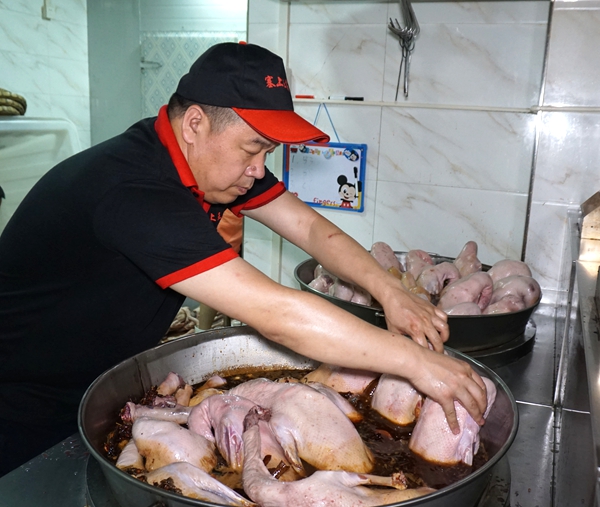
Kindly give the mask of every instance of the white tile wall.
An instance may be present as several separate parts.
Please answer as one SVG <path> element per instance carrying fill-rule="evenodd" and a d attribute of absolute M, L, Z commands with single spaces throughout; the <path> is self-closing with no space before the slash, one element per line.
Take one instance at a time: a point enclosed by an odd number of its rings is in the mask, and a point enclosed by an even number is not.
<path fill-rule="evenodd" d="M 410 72 L 409 102 L 504 107 L 527 107 L 537 102 L 542 73 L 542 60 L 545 38 L 545 27 L 543 23 L 504 23 L 470 24 L 428 23 L 424 19 L 411 61 Z M 388 49 L 386 63 L 384 89 L 384 100 L 394 100 L 400 59 L 400 52 L 395 38 L 389 31 L 386 35 Z M 419 9 L 417 3 L 415 11 L 418 17 Z"/>
<path fill-rule="evenodd" d="M 468 240 L 475 240 L 479 246 L 479 257 L 484 263 L 491 264 L 504 258 L 519 259 L 521 253 L 527 198 L 525 194 L 478 190 L 466 188 L 379 181 L 377 188 L 377 210 L 374 231 L 374 240 L 384 241 L 393 246 L 395 250 L 405 251 L 416 248 L 455 258 Z"/>
<path fill-rule="evenodd" d="M 362 96 L 369 100 L 377 101 L 382 99 L 382 78 L 385 60 L 385 34 L 380 25 L 354 24 L 297 24 L 292 22 L 290 26 L 289 67 L 292 72 L 292 93 L 297 94 L 310 94 L 320 98 L 326 98 L 331 95 L 340 94 L 350 96 Z"/>
<path fill-rule="evenodd" d="M 526 221 L 531 169 L 534 156 L 536 117 L 529 109 L 539 104 L 549 6 L 549 2 L 417 2 L 413 5 L 421 30 L 411 62 L 409 97 L 399 96 L 397 106 L 393 107 L 401 53 L 398 42 L 386 25 L 390 17 L 401 19 L 397 2 L 291 1 L 287 26 L 278 27 L 289 32 L 285 45 L 279 44 L 280 54 L 286 56 L 293 94 L 312 94 L 321 99 L 336 94 L 363 96 L 368 104 L 327 105 L 340 140 L 368 144 L 365 212 L 360 215 L 328 210 L 319 210 L 368 248 L 375 241 L 387 241 L 397 250 L 421 248 L 453 257 L 469 239 L 479 242 L 481 260 L 490 264 L 502 258 L 521 258 Z M 281 281 L 295 287 L 292 265 L 307 257 L 285 241 L 281 255 Z M 253 0 L 250 4 L 249 41 L 258 30 L 253 13 L 270 6 L 270 0 Z M 319 101 L 311 105 L 305 101 L 296 104 L 296 111 L 313 122 Z M 335 139 L 335 132 L 323 114 L 317 124 Z M 252 229 L 247 235 L 252 242 Z"/>
<path fill-rule="evenodd" d="M 424 3 L 416 2 L 413 6 L 421 29 L 411 61 L 411 82 L 408 102 L 509 107 L 527 107 L 537 103 L 541 79 L 548 10 L 548 2 L 506 2 Z M 389 17 L 401 19 L 397 2 L 291 2 L 289 36 L 289 66 L 293 73 L 296 93 L 327 97 L 332 94 L 359 95 L 368 100 L 394 101 L 401 53 L 398 40 L 387 27 Z"/>
<path fill-rule="evenodd" d="M 248 41 L 265 47 L 275 52 L 287 61 L 287 30 L 289 15 L 289 5 L 279 0 L 248 0 Z"/>
<path fill-rule="evenodd" d="M 525 260 L 530 264 L 548 294 L 554 290 L 563 291 L 560 277 L 563 253 L 560 246 L 565 240 L 567 233 L 567 212 L 571 209 L 578 209 L 579 205 L 600 189 L 600 94 L 598 86 L 600 79 L 600 55 L 596 49 L 600 46 L 600 0 L 591 1 L 555 2 L 548 51 L 547 73 L 543 105 L 553 107 L 567 107 L 559 112 L 550 111 L 538 113 L 540 140 L 532 196 L 531 216 Z"/>
<path fill-rule="evenodd" d="M 594 107 L 600 106 L 600 95 L 598 85 L 600 81 L 600 53 L 597 49 L 600 38 L 600 2 L 593 0 L 592 1 L 556 2 L 553 18 L 548 65 L 547 80 L 544 101 L 545 105 L 589 106 Z"/>
<path fill-rule="evenodd" d="M 0 86 L 24 97 L 28 103 L 26 117 L 66 119 L 74 123 L 78 133 L 80 146 L 84 148 L 90 145 L 89 89 L 86 0 L 53 0 L 54 14 L 51 20 L 42 19 L 41 10 L 42 2 L 22 1 L 0 2 Z"/>
<path fill-rule="evenodd" d="M 525 193 L 529 191 L 529 179 L 534 143 L 534 116 L 526 114 L 473 111 L 390 107 L 383 110 L 381 133 L 381 145 L 391 148 L 382 152 L 379 162 L 378 177 L 380 181 L 415 183 L 426 185 Z"/>
<path fill-rule="evenodd" d="M 600 189 L 600 110 L 596 112 L 545 112 L 540 114 L 540 139 L 538 161 L 532 196 L 534 202 L 545 203 L 549 202 L 561 205 L 579 205 L 594 193 Z"/>

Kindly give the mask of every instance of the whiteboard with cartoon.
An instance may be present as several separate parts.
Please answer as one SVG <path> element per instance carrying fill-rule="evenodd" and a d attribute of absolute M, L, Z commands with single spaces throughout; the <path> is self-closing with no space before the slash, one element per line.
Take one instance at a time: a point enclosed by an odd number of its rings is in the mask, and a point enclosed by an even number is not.
<path fill-rule="evenodd" d="M 323 207 L 345 211 L 362 212 L 364 208 L 364 197 L 363 193 L 366 163 L 367 144 L 332 143 L 312 144 L 305 144 L 290 144 L 284 146 L 284 165 L 283 180 L 288 190 L 310 206 L 317 207 Z"/>

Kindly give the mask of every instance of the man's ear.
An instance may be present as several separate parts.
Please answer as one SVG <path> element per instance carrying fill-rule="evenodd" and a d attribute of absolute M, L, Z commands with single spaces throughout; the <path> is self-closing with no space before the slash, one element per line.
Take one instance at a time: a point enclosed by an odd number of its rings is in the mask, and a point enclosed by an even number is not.
<path fill-rule="evenodd" d="M 209 122 L 207 117 L 202 108 L 198 105 L 193 105 L 188 108 L 184 114 L 181 127 L 183 140 L 188 144 L 193 144 L 195 139 L 203 129 L 209 129 Z"/>

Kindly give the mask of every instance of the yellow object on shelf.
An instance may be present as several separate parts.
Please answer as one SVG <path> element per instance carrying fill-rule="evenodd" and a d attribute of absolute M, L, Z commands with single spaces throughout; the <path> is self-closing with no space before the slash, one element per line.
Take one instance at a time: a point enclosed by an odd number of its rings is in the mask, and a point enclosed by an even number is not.
<path fill-rule="evenodd" d="M 25 98 L 17 94 L 2 88 L 0 88 L 0 115 L 24 115 L 26 111 L 27 107 L 27 103 Z"/>

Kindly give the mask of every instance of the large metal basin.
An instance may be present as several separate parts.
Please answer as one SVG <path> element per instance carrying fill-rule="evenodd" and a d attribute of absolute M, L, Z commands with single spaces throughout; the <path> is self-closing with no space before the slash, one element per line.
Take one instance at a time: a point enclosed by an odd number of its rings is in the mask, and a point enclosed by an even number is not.
<path fill-rule="evenodd" d="M 93 459 L 97 460 L 110 488 L 122 507 L 149 507 L 160 502 L 168 507 L 191 506 L 214 506 L 214 504 L 183 497 L 143 483 L 121 471 L 104 455 L 103 443 L 114 425 L 120 410 L 131 397 L 139 397 L 153 385 L 159 384 L 170 371 L 179 372 L 189 384 L 199 383 L 216 372 L 253 370 L 257 367 L 268 369 L 310 369 L 319 364 L 267 340 L 250 327 L 242 326 L 202 332 L 167 343 L 137 355 L 117 365 L 104 373 L 93 382 L 84 395 L 80 404 L 78 421 L 80 434 Z M 489 482 L 493 469 L 512 444 L 518 428 L 518 414 L 515 400 L 506 385 L 493 371 L 461 353 L 447 348 L 449 354 L 459 357 L 469 363 L 481 374 L 491 379 L 497 385 L 497 397 L 486 422 L 481 431 L 481 440 L 491 458 L 487 463 L 469 476 L 454 484 L 424 497 L 396 504 L 405 507 L 467 507 L 475 505 Z"/>
<path fill-rule="evenodd" d="M 503 314 L 481 315 L 448 315 L 448 321 L 450 336 L 447 345 L 462 352 L 473 352 L 491 349 L 508 343 L 520 337 L 523 333 L 532 314 L 539 304 L 539 299 L 533 306 L 519 311 Z M 299 284 L 301 290 L 310 292 L 326 299 L 337 306 L 374 325 L 386 329 L 385 315 L 382 308 L 362 305 L 324 294 L 308 286 L 314 277 L 314 271 L 318 263 L 315 259 L 311 258 L 296 266 L 294 273 L 295 279 Z M 453 262 L 451 258 L 430 254 L 436 264 L 444 261 Z M 396 252 L 397 257 L 403 264 L 405 253 Z M 484 272 L 491 266 L 484 265 Z"/>

